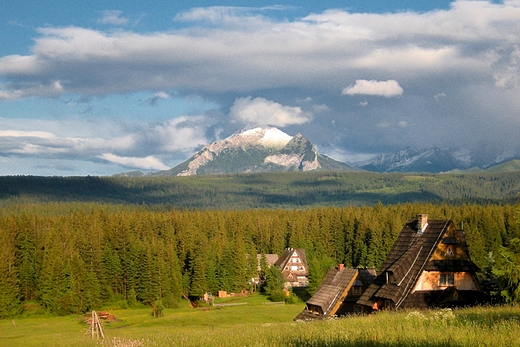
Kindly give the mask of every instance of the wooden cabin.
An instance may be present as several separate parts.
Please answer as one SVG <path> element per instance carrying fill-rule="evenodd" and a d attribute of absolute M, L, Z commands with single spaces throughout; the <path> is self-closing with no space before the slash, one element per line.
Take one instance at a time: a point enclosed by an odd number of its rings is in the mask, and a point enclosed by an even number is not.
<path fill-rule="evenodd" d="M 479 303 L 485 301 L 485 295 L 476 278 L 476 273 L 479 269 L 470 258 L 463 231 L 457 230 L 452 220 L 428 220 L 428 215 L 422 214 L 415 219 L 409 220 L 403 228 L 382 266 L 378 275 L 356 303 L 362 305 L 364 312 L 386 308 L 419 308 L 465 306 Z"/>
<path fill-rule="evenodd" d="M 333 316 L 341 316 L 349 313 L 362 312 L 362 306 L 356 304 L 357 301 L 376 276 L 375 269 L 362 269 L 344 268 L 343 264 L 339 264 L 338 268 L 331 268 L 318 288 L 316 292 L 307 302 L 305 309 L 293 320 L 302 320 L 321 319 Z"/>

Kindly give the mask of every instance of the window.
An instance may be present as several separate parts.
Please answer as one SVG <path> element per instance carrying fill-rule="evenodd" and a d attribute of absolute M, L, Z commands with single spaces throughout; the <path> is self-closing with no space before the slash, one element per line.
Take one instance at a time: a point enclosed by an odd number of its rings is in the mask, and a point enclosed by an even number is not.
<path fill-rule="evenodd" d="M 448 248 L 445 254 L 447 258 L 448 257 L 453 257 L 454 255 L 453 251 L 451 247 L 448 247 Z"/>
<path fill-rule="evenodd" d="M 358 295 L 361 294 L 361 288 L 358 286 L 354 286 L 353 289 L 353 293 L 354 295 Z"/>
<path fill-rule="evenodd" d="M 439 283 L 440 286 L 453 286 L 454 284 L 454 274 L 448 274 L 442 273 L 444 274 L 440 274 L 440 278 Z"/>

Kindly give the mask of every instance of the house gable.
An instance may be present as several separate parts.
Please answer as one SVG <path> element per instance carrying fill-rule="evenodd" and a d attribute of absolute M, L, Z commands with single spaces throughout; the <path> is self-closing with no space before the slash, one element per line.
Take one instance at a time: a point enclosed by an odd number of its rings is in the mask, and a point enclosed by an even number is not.
<path fill-rule="evenodd" d="M 461 238 L 459 234 L 455 229 L 453 224 L 449 224 L 447 229 L 442 236 L 429 260 L 431 261 L 440 260 L 461 260 L 468 261 L 470 260 L 465 243 Z"/>
<path fill-rule="evenodd" d="M 300 286 L 298 287 L 303 287 L 308 285 L 308 272 L 305 249 L 298 248 L 300 249 L 287 248 L 277 261 L 276 260 L 275 265 L 279 267 L 286 281 L 286 286 L 291 287 Z"/>
<path fill-rule="evenodd" d="M 418 291 L 431 291 L 444 290 L 450 287 L 454 287 L 461 291 L 481 291 L 475 273 L 480 270 L 470 259 L 466 244 L 461 231 L 456 229 L 451 222 L 447 227 L 431 256 L 424 268 L 411 293 Z"/>

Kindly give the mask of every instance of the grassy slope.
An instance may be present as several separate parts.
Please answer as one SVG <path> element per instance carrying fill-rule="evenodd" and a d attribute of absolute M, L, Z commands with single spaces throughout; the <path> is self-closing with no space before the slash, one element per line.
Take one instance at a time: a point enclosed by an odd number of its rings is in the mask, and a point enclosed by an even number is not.
<path fill-rule="evenodd" d="M 382 312 L 374 315 L 316 322 L 293 322 L 292 318 L 303 308 L 303 304 L 279 306 L 269 306 L 253 300 L 249 305 L 206 310 L 186 308 L 166 310 L 164 317 L 154 319 L 150 315 L 150 309 L 111 310 L 121 321 L 116 323 L 104 324 L 107 340 L 102 344 L 84 335 L 87 325 L 80 323 L 79 317 L 34 317 L 15 320 L 16 328 L 10 320 L 0 321 L 0 346 L 76 346 L 126 346 L 252 346 L 379 346 L 383 347 L 412 346 L 436 347 L 441 346 L 513 346 L 520 341 L 520 307 L 473 308 L 453 311 L 434 311 Z"/>

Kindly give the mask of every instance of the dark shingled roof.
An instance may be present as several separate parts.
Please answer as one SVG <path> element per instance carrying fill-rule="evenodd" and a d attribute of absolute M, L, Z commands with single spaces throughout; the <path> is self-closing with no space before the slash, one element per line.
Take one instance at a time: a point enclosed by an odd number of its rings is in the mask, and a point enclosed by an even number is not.
<path fill-rule="evenodd" d="M 335 314 L 332 310 L 341 299 L 344 302 L 356 302 L 358 297 L 349 298 L 348 294 L 345 298 L 347 291 L 354 285 L 359 285 L 368 286 L 376 276 L 375 269 L 364 269 L 342 268 L 342 271 L 335 268 L 331 268 L 322 281 L 316 292 L 307 302 L 306 309 L 299 314 L 294 320 L 320 319 Z M 308 310 L 311 306 L 320 307 L 322 314 Z"/>
<path fill-rule="evenodd" d="M 329 269 L 329 271 L 315 293 L 307 302 L 307 304 L 321 307 L 324 315 L 328 315 L 331 308 L 337 303 L 345 289 L 352 285 L 357 274 L 357 269 L 345 268 L 340 271 L 335 268 Z"/>
<path fill-rule="evenodd" d="M 382 266 L 378 275 L 356 303 L 367 306 L 372 306 L 378 298 L 393 300 L 396 307 L 400 306 L 407 298 L 423 270 L 438 271 L 465 271 L 474 272 L 478 270 L 477 266 L 470 261 L 457 260 L 449 261 L 429 261 L 432 255 L 444 234 L 448 229 L 455 230 L 455 226 L 451 220 L 429 220 L 425 229 L 421 232 L 418 228 L 418 219 L 410 219 L 403 228 Z M 450 243 L 455 242 L 453 237 L 449 237 L 446 242 Z M 454 232 L 461 237 L 459 230 Z M 463 244 L 466 241 L 462 239 Z"/>

